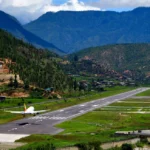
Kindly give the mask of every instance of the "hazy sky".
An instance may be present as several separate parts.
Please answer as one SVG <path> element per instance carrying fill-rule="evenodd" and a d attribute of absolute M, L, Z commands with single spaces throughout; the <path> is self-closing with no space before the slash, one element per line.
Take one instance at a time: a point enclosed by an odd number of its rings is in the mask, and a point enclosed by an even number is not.
<path fill-rule="evenodd" d="M 20 21 L 23 23 L 26 23 L 37 18 L 43 14 L 49 11 L 56 12 L 62 10 L 78 11 L 93 10 L 99 10 L 97 11 L 106 10 L 114 10 L 119 11 L 128 10 L 141 6 L 150 6 L 150 0 L 0 0 L 0 10 L 4 11 L 14 16 Z"/>

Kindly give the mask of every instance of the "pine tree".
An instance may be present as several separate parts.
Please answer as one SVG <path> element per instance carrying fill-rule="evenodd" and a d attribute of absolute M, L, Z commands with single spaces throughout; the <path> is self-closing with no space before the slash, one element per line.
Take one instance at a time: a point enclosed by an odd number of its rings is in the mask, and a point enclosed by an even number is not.
<path fill-rule="evenodd" d="M 14 85 L 15 88 L 19 87 L 18 86 L 17 75 L 15 73 Z"/>

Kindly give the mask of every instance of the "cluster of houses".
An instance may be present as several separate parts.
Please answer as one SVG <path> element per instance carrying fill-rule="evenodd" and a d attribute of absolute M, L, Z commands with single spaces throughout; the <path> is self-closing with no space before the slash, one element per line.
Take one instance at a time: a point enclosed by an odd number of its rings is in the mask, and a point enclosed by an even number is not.
<path fill-rule="evenodd" d="M 105 89 L 103 88 L 116 86 L 120 85 L 118 86 L 127 86 L 125 85 L 131 86 L 135 86 L 136 85 L 135 82 L 131 81 L 127 79 L 126 81 L 117 81 L 115 80 L 111 81 L 113 80 L 109 80 L 97 81 L 97 80 L 90 82 L 85 80 L 81 80 L 79 83 L 79 86 L 81 84 L 84 89 L 89 89 L 89 85 L 91 89 L 96 89 L 102 91 Z"/>
<path fill-rule="evenodd" d="M 131 74 L 131 72 L 129 71 L 125 71 L 125 73 L 121 74 L 113 70 L 111 71 L 105 72 L 104 74 L 100 74 L 90 75 L 85 73 L 79 74 L 74 74 L 68 73 L 68 76 L 75 78 L 77 78 L 81 76 L 83 77 L 81 78 L 87 77 L 84 79 L 79 81 L 78 83 L 79 89 L 88 90 L 93 90 L 91 89 L 96 90 L 102 91 L 105 90 L 103 89 L 107 87 L 120 86 L 135 86 L 136 84 L 136 83 L 130 76 Z M 126 75 L 129 73 L 130 75 Z M 92 77 L 92 82 L 91 80 Z"/>

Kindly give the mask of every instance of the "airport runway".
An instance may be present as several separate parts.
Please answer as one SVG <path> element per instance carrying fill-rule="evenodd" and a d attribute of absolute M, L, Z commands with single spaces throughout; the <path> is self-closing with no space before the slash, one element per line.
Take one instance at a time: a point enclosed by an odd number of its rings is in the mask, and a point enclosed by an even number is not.
<path fill-rule="evenodd" d="M 51 112 L 50 112 L 40 115 L 34 117 L 26 118 L 9 123 L 4 125 L 0 125 L 0 133 L 4 134 L 51 134 L 51 135 L 59 133 L 59 132 L 63 131 L 63 129 L 59 129 L 54 127 L 54 125 L 71 119 L 77 116 L 79 116 L 95 109 L 98 108 L 108 105 L 114 102 L 118 101 L 131 97 L 136 94 L 147 90 L 150 88 L 140 88 L 135 90 L 134 90 L 120 94 L 113 96 L 108 97 L 97 100 L 92 101 L 70 107 L 69 107 L 59 110 Z"/>

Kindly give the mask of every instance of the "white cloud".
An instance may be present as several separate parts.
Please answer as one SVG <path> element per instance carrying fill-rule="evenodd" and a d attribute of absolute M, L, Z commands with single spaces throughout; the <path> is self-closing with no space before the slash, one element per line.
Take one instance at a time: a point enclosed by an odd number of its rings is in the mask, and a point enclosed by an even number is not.
<path fill-rule="evenodd" d="M 59 6 L 49 5 L 45 6 L 44 9 L 46 12 L 49 11 L 55 12 L 63 10 L 74 11 L 79 11 L 94 10 L 100 10 L 100 8 L 86 5 L 82 2 L 80 2 L 77 0 L 69 0 L 69 1 Z"/>
<path fill-rule="evenodd" d="M 36 19 L 43 14 L 49 11 L 55 12 L 63 10 L 74 11 L 79 11 L 94 10 L 98 10 L 105 9 L 103 10 L 112 9 L 118 9 L 118 8 L 122 10 L 125 8 L 133 8 L 141 6 L 150 6 L 150 0 L 87 0 L 65 0 L 68 1 L 64 3 L 59 5 L 55 5 L 54 2 L 56 0 L 0 0 L 0 10 L 4 11 L 14 16 L 20 21 L 23 23 L 27 23 L 28 22 Z"/>
<path fill-rule="evenodd" d="M 134 8 L 144 6 L 150 6 L 150 0 L 97 0 L 97 2 L 90 3 L 92 4 L 90 5 L 97 6 L 98 6 L 105 9 L 114 8 L 123 8 L 121 9 L 126 8 Z"/>
<path fill-rule="evenodd" d="M 58 6 L 54 5 L 52 0 L 11 0 L 11 3 L 10 0 L 0 0 L 0 10 L 2 10 L 14 16 L 20 21 L 23 23 L 26 23 L 33 20 L 38 18 L 41 15 L 49 11 L 55 12 L 63 10 L 76 11 L 96 10 L 100 10 L 100 8 L 94 6 L 90 6 L 83 3 L 78 0 L 69 0 L 65 3 L 61 5 Z"/>

